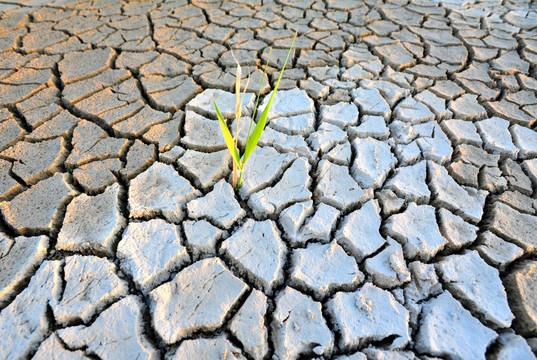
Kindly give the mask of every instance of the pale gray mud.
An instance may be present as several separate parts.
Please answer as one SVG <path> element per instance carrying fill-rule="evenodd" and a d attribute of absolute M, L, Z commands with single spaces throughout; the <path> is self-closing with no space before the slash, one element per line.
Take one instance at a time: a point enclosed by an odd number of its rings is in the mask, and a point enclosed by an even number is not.
<path fill-rule="evenodd" d="M 0 0 L 0 359 L 211 359 L 458 360 L 535 359 L 537 334 L 537 5 L 530 1 L 342 0 L 160 0 L 147 2 L 112 0 Z M 250 79 L 245 100 L 239 138 L 243 147 L 262 80 L 259 110 L 265 107 L 295 32 L 295 47 L 270 112 L 265 132 L 245 168 L 244 185 L 238 192 L 231 187 L 231 162 L 211 99 L 216 99 L 224 116 L 233 122 L 236 65 L 230 50 L 242 66 L 242 86 Z M 272 48 L 267 75 L 262 74 Z"/>

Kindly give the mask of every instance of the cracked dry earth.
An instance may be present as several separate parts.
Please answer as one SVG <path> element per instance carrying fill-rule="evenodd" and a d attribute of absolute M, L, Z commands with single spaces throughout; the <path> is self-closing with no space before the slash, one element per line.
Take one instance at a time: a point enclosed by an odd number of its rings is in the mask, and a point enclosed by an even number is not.
<path fill-rule="evenodd" d="M 106 0 L 82 1 L 1 0 L 0 11 L 0 359 L 394 359 L 535 359 L 537 332 L 537 19 L 536 6 L 523 1 L 374 1 L 342 0 L 160 1 L 146 2 Z M 243 187 L 235 193 L 230 184 L 231 164 L 211 102 L 213 96 L 231 122 L 233 114 L 235 65 L 229 49 L 251 75 L 244 113 L 246 123 L 255 105 L 254 93 L 261 86 L 262 66 L 273 46 L 267 81 L 274 82 L 294 33 L 298 33 L 292 67 L 286 70 L 265 133 L 247 165 Z M 265 81 L 260 109 L 265 106 L 270 88 Z M 238 131 L 244 143 L 246 126 Z"/>

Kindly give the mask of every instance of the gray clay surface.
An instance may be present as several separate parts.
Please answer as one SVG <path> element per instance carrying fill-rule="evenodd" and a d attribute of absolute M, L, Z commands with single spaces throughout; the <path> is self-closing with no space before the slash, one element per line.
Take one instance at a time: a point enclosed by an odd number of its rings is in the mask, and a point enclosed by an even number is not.
<path fill-rule="evenodd" d="M 151 0 L 0 0 L 0 359 L 18 359 L 383 360 L 534 360 L 537 346 L 537 7 L 532 0 Z M 232 163 L 216 116 L 213 97 L 243 149 L 260 87 L 261 94 L 254 122 L 266 107 L 295 32 L 295 48 L 279 86 L 262 137 L 246 165 L 242 189 L 232 189 Z M 240 124 L 234 119 L 236 59 L 242 67 L 242 88 L 246 90 Z"/>

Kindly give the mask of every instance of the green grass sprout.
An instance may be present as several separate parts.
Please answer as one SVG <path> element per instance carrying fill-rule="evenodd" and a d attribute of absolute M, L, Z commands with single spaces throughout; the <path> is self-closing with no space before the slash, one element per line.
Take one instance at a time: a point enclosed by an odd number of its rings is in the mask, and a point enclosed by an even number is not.
<path fill-rule="evenodd" d="M 238 146 L 238 140 L 240 129 L 239 125 L 241 116 L 243 100 L 250 80 L 250 75 L 248 79 L 241 97 L 240 85 L 241 81 L 242 70 L 239 63 L 232 53 L 233 58 L 237 64 L 237 68 L 235 84 L 236 102 L 235 111 L 236 131 L 234 139 L 231 133 L 226 122 L 221 113 L 214 98 L 213 101 L 219 122 L 224 138 L 227 147 L 233 159 L 233 169 L 232 184 L 235 189 L 240 189 L 242 182 L 245 164 L 248 159 L 257 145 L 264 130 L 270 109 L 286 66 L 293 49 L 297 34 L 295 34 L 277 81 L 267 104 L 253 130 L 251 131 L 261 92 L 263 86 L 263 82 L 266 75 L 272 49 L 270 49 L 262 79 L 260 89 L 257 96 L 253 113 L 251 118 L 245 147 L 242 156 Z"/>

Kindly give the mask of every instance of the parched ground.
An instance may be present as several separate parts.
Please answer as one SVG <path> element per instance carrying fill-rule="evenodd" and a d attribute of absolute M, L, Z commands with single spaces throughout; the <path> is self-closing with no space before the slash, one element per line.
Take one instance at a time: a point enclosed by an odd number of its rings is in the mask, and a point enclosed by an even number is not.
<path fill-rule="evenodd" d="M 372 0 L 130 1 L 0 0 L 0 358 L 5 359 L 369 359 L 535 359 L 537 340 L 537 6 L 526 1 L 393 0 L 383 3 Z M 297 37 L 291 65 L 285 72 L 264 135 L 246 167 L 243 188 L 235 192 L 230 185 L 231 165 L 212 102 L 214 96 L 231 125 L 234 107 L 233 82 L 237 70 L 230 49 L 243 67 L 243 86 L 251 73 L 239 135 L 244 142 L 260 86 L 262 110 L 295 33 Z M 261 88 L 263 64 L 268 60 L 270 68 Z"/>

